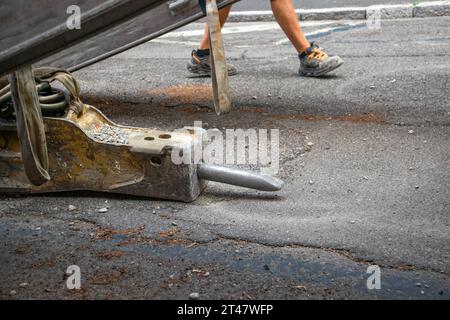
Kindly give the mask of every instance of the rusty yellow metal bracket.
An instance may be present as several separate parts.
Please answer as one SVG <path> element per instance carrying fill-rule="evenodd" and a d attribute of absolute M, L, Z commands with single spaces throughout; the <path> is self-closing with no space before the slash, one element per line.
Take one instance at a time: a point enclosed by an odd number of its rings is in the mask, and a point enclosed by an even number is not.
<path fill-rule="evenodd" d="M 149 129 L 119 126 L 110 121 L 98 110 L 91 106 L 85 105 L 85 111 L 79 117 L 73 113 L 65 118 L 44 118 L 48 148 L 50 181 L 40 185 L 34 185 L 30 181 L 25 170 L 26 165 L 23 161 L 19 138 L 15 128 L 7 128 L 0 126 L 0 193 L 39 193 L 63 191 L 86 190 L 126 194 L 190 202 L 197 198 L 207 184 L 197 177 L 197 166 L 193 164 L 175 165 L 171 159 L 171 151 L 174 146 L 184 145 L 189 146 L 196 141 L 195 130 L 189 130 L 179 133 L 167 132 Z"/>
<path fill-rule="evenodd" d="M 84 110 L 79 116 L 70 111 L 65 118 L 44 118 L 45 130 L 48 149 L 49 165 L 48 172 L 52 180 L 40 185 L 34 185 L 28 178 L 16 126 L 0 123 L 0 194 L 29 194 L 65 191 L 85 190 L 125 194 L 188 202 L 194 201 L 206 187 L 207 181 L 216 181 L 266 191 L 281 190 L 282 182 L 275 178 L 241 170 L 226 168 L 199 163 L 175 163 L 172 158 L 172 151 L 188 152 L 201 143 L 203 128 L 186 128 L 182 131 L 170 132 L 141 128 L 121 126 L 112 122 L 93 106 L 84 105 Z"/>

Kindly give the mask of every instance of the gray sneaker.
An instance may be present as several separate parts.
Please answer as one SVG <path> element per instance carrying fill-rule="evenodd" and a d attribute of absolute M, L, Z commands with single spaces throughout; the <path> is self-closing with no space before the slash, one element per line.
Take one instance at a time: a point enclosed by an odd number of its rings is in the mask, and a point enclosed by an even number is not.
<path fill-rule="evenodd" d="M 323 49 L 316 45 L 317 44 L 312 43 L 310 48 L 307 49 L 304 53 L 299 55 L 300 60 L 300 64 L 299 75 L 307 77 L 319 77 L 324 75 L 338 68 L 343 64 L 343 60 L 338 56 L 329 56 Z"/>
<path fill-rule="evenodd" d="M 209 55 L 199 55 L 196 49 L 192 53 L 191 59 L 186 66 L 188 71 L 193 74 L 199 76 L 211 76 L 211 64 Z M 228 72 L 228 76 L 232 76 L 237 74 L 237 70 L 232 64 L 227 64 Z"/>

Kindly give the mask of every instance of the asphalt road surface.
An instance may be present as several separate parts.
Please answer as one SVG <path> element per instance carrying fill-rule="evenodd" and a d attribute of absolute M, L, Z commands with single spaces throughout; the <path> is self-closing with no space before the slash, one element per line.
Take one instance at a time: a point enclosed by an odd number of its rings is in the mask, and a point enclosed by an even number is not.
<path fill-rule="evenodd" d="M 205 128 L 263 128 L 280 130 L 280 177 L 286 182 L 283 191 L 266 193 L 212 183 L 198 200 L 190 204 L 84 192 L 28 197 L 2 197 L 0 203 L 0 261 L 1 271 L 0 294 L 3 299 L 54 298 L 80 299 L 107 298 L 187 299 L 194 291 L 203 299 L 244 299 L 379 298 L 450 299 L 450 126 L 450 56 L 450 17 L 384 21 L 381 30 L 368 30 L 363 22 L 304 23 L 305 31 L 325 48 L 342 56 L 346 65 L 329 76 L 318 79 L 297 77 L 298 59 L 275 23 L 228 24 L 224 35 L 229 59 L 239 70 L 239 74 L 230 79 L 234 104 L 232 114 L 217 117 L 212 110 L 210 80 L 188 78 L 184 67 L 201 34 L 202 25 L 195 24 L 76 73 L 80 80 L 85 101 L 96 106 L 120 124 L 173 130 L 202 120 Z M 64 274 L 69 264 L 81 267 L 82 291 L 66 290 Z M 372 265 L 381 266 L 381 290 L 367 289 L 367 268 Z M 105 214 L 97 211 L 104 207 L 109 208 Z"/>
<path fill-rule="evenodd" d="M 387 4 L 405 4 L 410 3 L 413 1 L 403 0 L 293 0 L 294 6 L 299 9 L 331 8 L 336 7 L 363 7 L 372 5 Z M 234 6 L 234 10 L 240 11 L 255 10 L 270 10 L 270 0 L 242 0 Z"/>

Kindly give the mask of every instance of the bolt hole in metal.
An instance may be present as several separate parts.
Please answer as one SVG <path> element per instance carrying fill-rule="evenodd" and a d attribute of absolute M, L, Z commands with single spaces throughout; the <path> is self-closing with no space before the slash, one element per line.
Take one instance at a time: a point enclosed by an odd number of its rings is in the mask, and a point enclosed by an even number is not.
<path fill-rule="evenodd" d="M 147 141 L 153 141 L 156 139 L 153 137 L 145 137 L 144 140 Z"/>
<path fill-rule="evenodd" d="M 151 164 L 155 166 L 161 166 L 162 162 L 162 159 L 159 157 L 152 157 L 150 160 Z"/>
<path fill-rule="evenodd" d="M 166 134 L 159 135 L 159 138 L 162 139 L 170 139 L 171 137 L 171 135 L 167 134 Z"/>

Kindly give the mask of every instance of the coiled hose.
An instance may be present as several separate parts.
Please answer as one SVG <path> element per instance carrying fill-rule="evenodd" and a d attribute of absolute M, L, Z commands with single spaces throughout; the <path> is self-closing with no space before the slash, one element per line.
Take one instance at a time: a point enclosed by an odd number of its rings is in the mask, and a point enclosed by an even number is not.
<path fill-rule="evenodd" d="M 69 95 L 65 91 L 51 87 L 48 82 L 40 82 L 36 87 L 43 116 L 59 116 L 64 114 L 65 110 L 69 107 L 70 99 Z M 8 120 L 15 119 L 15 113 L 11 95 L 10 86 L 9 84 L 0 90 L 0 118 Z"/>

